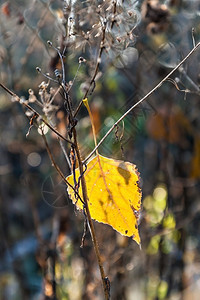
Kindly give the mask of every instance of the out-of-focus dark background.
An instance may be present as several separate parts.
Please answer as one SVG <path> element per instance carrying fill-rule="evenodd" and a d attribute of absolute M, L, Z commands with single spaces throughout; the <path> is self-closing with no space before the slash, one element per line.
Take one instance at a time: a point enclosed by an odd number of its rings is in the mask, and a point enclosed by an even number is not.
<path fill-rule="evenodd" d="M 123 136 L 120 143 L 114 131 L 98 150 L 102 155 L 135 163 L 141 175 L 142 209 L 139 229 L 142 243 L 141 251 L 135 242 L 122 236 L 106 225 L 96 223 L 95 227 L 106 272 L 111 282 L 111 299 L 130 300 L 158 299 L 185 300 L 199 299 L 200 287 L 200 113 L 200 50 L 197 50 L 178 71 L 149 98 L 130 113 L 118 129 L 118 137 Z M 0 94 L 0 289 L 0 300 L 43 299 L 52 299 L 56 288 L 57 300 L 103 299 L 99 272 L 89 233 L 87 233 L 84 247 L 80 248 L 84 225 L 84 216 L 76 210 L 67 195 L 66 187 L 52 166 L 46 151 L 43 140 L 37 128 L 33 127 L 28 135 L 29 119 L 24 108 L 1 89 Z M 106 45 L 103 53 L 94 91 L 89 99 L 99 140 L 125 111 L 150 91 L 194 46 L 200 40 L 200 5 L 198 1 L 171 0 L 156 1 L 117 1 L 116 11 L 118 27 L 112 24 L 113 35 L 106 33 Z M 39 87 L 43 81 L 48 82 L 46 78 L 36 72 L 36 66 L 55 79 L 54 69 L 62 70 L 56 51 L 46 45 L 49 39 L 55 47 L 66 47 L 65 57 L 66 81 L 74 83 L 70 91 L 74 109 L 82 98 L 95 67 L 99 41 L 98 25 L 93 35 L 92 25 L 99 23 L 99 15 L 112 14 L 108 1 L 60 1 L 46 0 L 30 1 L 17 0 L 13 1 L 0 1 L 0 81 L 30 105 L 33 94 L 40 100 Z M 89 119 L 86 111 L 83 107 L 78 114 L 77 132 L 82 156 L 86 157 L 92 149 L 93 145 Z M 69 174 L 69 167 L 55 135 L 47 131 L 46 136 L 55 159 L 65 175 Z M 59 92 L 55 102 L 55 121 L 58 130 L 66 136 L 65 112 Z M 87 60 L 76 74 L 80 55 Z M 70 43 L 65 44 L 66 26 L 71 37 Z M 56 85 L 53 81 L 48 87 L 53 94 Z M 44 113 L 34 100 L 31 106 Z M 70 147 L 64 143 L 65 150 L 69 153 Z"/>

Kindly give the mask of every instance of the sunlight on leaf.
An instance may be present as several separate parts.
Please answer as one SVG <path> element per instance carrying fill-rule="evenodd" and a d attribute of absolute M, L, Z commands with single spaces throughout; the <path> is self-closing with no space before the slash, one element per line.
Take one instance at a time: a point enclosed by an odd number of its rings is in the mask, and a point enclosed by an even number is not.
<path fill-rule="evenodd" d="M 92 219 L 110 225 L 117 231 L 126 236 L 131 237 L 140 245 L 140 238 L 138 230 L 138 222 L 141 206 L 141 191 L 138 184 L 139 176 L 136 166 L 130 163 L 107 158 L 100 155 L 97 155 L 88 163 L 86 172 L 84 173 L 86 182 L 88 195 L 88 205 Z M 79 209 L 83 209 L 83 203 L 75 197 L 74 192 L 69 186 L 68 188 L 68 192 L 73 202 Z M 70 184 L 74 186 L 74 179 L 72 174 L 66 178 Z M 77 168 L 75 172 L 77 182 L 80 175 L 79 171 Z M 82 197 L 81 185 L 79 191 L 80 196 Z"/>

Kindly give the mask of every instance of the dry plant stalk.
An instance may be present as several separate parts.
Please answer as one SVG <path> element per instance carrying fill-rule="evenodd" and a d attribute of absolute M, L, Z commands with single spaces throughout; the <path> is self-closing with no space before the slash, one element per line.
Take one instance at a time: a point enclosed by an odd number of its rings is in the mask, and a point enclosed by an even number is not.
<path fill-rule="evenodd" d="M 80 172 L 81 176 L 82 190 L 83 197 L 82 201 L 84 202 L 85 208 L 85 213 L 87 217 L 88 222 L 93 243 L 101 275 L 103 288 L 104 288 L 104 293 L 105 299 L 110 299 L 108 284 L 108 279 L 105 275 L 105 273 L 98 246 L 98 244 L 92 220 L 90 214 L 89 208 L 87 202 L 88 197 L 87 194 L 87 187 L 85 182 L 83 165 L 93 154 L 104 141 L 106 138 L 125 117 L 137 106 L 144 101 L 156 91 L 165 81 L 169 79 L 172 74 L 197 50 L 200 45 L 200 41 L 182 60 L 174 69 L 170 72 L 147 94 L 122 115 L 108 131 L 97 145 L 84 161 L 82 161 L 79 148 L 78 147 L 77 136 L 75 126 L 72 131 L 73 135 L 73 142 L 69 140 L 64 137 L 54 128 L 45 120 L 44 120 L 40 114 L 29 105 L 25 103 L 21 103 L 20 98 L 2 83 L 0 83 L 0 86 L 8 93 L 17 101 L 23 105 L 35 114 L 37 119 L 38 117 L 59 137 L 71 144 L 75 149 L 79 165 Z M 47 151 L 52 162 L 56 170 L 64 181 L 69 185 L 64 175 L 54 160 L 46 139 L 44 135 L 43 136 Z M 71 186 L 76 194 L 78 192 Z"/>
<path fill-rule="evenodd" d="M 44 134 L 42 134 L 47 152 L 54 167 L 64 182 L 72 188 L 77 197 L 81 200 L 84 205 L 84 212 L 86 216 L 93 244 L 99 267 L 104 293 L 105 300 L 110 300 L 110 287 L 109 280 L 105 273 L 101 257 L 99 250 L 98 243 L 93 223 L 88 205 L 88 200 L 87 187 L 84 174 L 84 165 L 93 154 L 97 151 L 99 147 L 124 118 L 136 107 L 149 98 L 155 91 L 159 89 L 166 80 L 170 79 L 170 77 L 175 71 L 179 69 L 198 48 L 200 46 L 200 42 L 196 44 L 193 48 L 172 71 L 171 71 L 154 87 L 141 99 L 123 114 L 107 132 L 97 145 L 94 148 L 90 154 L 83 160 L 82 160 L 80 151 L 78 145 L 78 140 L 76 128 L 77 123 L 76 118 L 84 100 L 95 87 L 95 81 L 98 73 L 103 51 L 109 49 L 108 37 L 106 37 L 106 30 L 109 24 L 111 32 L 117 18 L 116 1 L 113 1 L 114 5 L 107 5 L 106 7 L 100 6 L 99 10 L 102 14 L 104 20 L 96 24 L 96 35 L 99 34 L 99 44 L 95 67 L 87 88 L 82 99 L 74 112 L 72 106 L 72 102 L 69 95 L 69 91 L 71 87 L 67 87 L 65 79 L 65 67 L 63 59 L 64 55 L 59 49 L 55 48 L 51 42 L 47 42 L 57 53 L 60 59 L 62 67 L 62 75 L 56 74 L 57 79 L 55 80 L 59 86 L 59 91 L 62 90 L 64 103 L 67 108 L 69 122 L 68 135 L 69 139 L 64 136 L 48 121 L 49 111 L 44 112 L 46 119 L 30 105 L 22 100 L 13 92 L 2 83 L 0 85 L 4 90 L 12 96 L 14 100 L 18 102 L 26 108 L 31 113 L 30 126 L 35 125 L 36 127 L 40 126 L 41 122 L 48 126 L 50 130 L 56 134 L 59 139 L 66 141 L 74 152 L 78 162 L 78 165 L 81 176 L 80 177 L 83 198 L 81 198 L 76 188 L 70 185 L 63 173 L 57 164 L 54 158 L 46 138 Z M 107 12 L 112 11 L 113 18 L 109 20 Z M 68 28 L 67 42 L 69 43 L 70 35 L 70 28 Z M 129 33 L 130 37 L 132 33 L 132 28 Z M 51 80 L 51 78 L 47 75 L 44 76 Z M 43 94 L 45 98 L 45 87 Z M 120 39 L 124 39 L 123 35 Z M 72 167 L 72 174 L 74 171 Z M 90 36 L 88 38 L 89 41 Z"/>

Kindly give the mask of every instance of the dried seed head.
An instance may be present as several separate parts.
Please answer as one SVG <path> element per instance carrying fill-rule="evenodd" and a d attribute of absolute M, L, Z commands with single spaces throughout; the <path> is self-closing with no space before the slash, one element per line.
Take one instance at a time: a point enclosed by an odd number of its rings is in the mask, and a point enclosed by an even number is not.
<path fill-rule="evenodd" d="M 43 89 L 39 89 L 38 93 L 41 97 L 43 94 Z"/>
<path fill-rule="evenodd" d="M 27 102 L 25 98 L 25 97 L 22 96 L 19 101 L 20 104 L 23 104 Z"/>
<path fill-rule="evenodd" d="M 41 68 L 37 67 L 36 66 L 36 71 L 39 73 L 41 73 Z"/>
<path fill-rule="evenodd" d="M 29 95 L 34 95 L 34 91 L 31 89 L 28 90 Z"/>
<path fill-rule="evenodd" d="M 52 46 L 52 42 L 48 40 L 47 43 L 49 46 Z"/>
<path fill-rule="evenodd" d="M 84 57 L 79 57 L 79 64 L 87 62 L 86 61 L 86 59 L 82 58 Z"/>
<path fill-rule="evenodd" d="M 36 99 L 35 95 L 30 95 L 28 100 L 30 103 L 34 103 L 36 100 Z"/>
<path fill-rule="evenodd" d="M 34 114 L 31 110 L 27 110 L 25 113 L 26 116 L 28 117 L 32 117 Z"/>
<path fill-rule="evenodd" d="M 50 94 L 53 95 L 54 95 L 55 91 L 55 88 L 51 87 L 50 88 Z"/>
<path fill-rule="evenodd" d="M 129 10 L 127 13 L 130 17 L 133 16 L 133 11 Z"/>
<path fill-rule="evenodd" d="M 39 86 L 40 89 L 46 89 L 48 87 L 48 83 L 47 83 L 45 81 L 41 82 L 41 84 Z"/>
<path fill-rule="evenodd" d="M 19 100 L 17 96 L 12 96 L 11 99 L 12 102 L 18 102 L 18 100 Z"/>

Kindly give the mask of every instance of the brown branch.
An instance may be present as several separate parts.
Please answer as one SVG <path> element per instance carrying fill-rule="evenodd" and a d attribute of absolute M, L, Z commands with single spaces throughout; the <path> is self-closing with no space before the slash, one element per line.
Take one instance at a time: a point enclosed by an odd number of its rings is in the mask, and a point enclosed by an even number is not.
<path fill-rule="evenodd" d="M 106 282 L 107 277 L 105 276 L 105 272 L 103 266 L 97 240 L 93 223 L 90 213 L 88 205 L 88 199 L 86 183 L 84 173 L 82 159 L 81 161 L 80 151 L 79 151 L 75 127 L 73 130 L 74 141 L 76 153 L 79 165 L 79 168 L 80 174 L 84 174 L 81 176 L 81 182 L 82 192 L 85 210 L 91 235 L 93 244 L 94 246 L 95 252 L 97 259 L 100 271 L 102 282 L 104 290 L 104 295 L 106 300 L 108 300 L 110 299 L 109 290 L 107 286 L 107 280 Z"/>
<path fill-rule="evenodd" d="M 86 158 L 83 162 L 84 163 L 86 163 L 89 158 L 94 154 L 99 147 L 110 134 L 125 117 L 136 107 L 143 102 L 150 96 L 159 88 L 160 88 L 165 81 L 177 70 L 178 70 L 181 65 L 195 52 L 200 45 L 200 41 L 183 59 L 178 65 L 161 80 L 156 86 L 141 99 L 136 103 L 120 117 L 108 131 L 103 137 L 97 145 L 93 150 Z"/>

